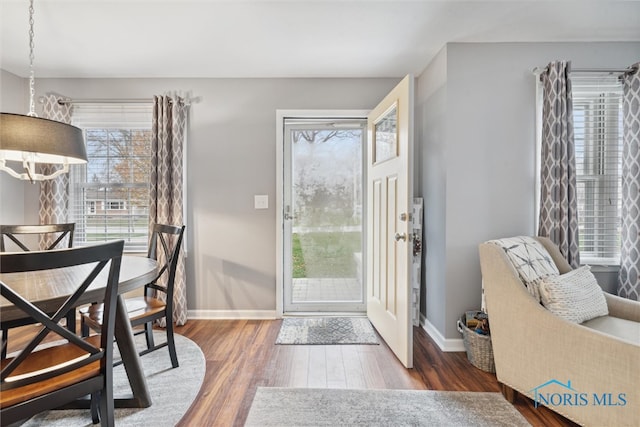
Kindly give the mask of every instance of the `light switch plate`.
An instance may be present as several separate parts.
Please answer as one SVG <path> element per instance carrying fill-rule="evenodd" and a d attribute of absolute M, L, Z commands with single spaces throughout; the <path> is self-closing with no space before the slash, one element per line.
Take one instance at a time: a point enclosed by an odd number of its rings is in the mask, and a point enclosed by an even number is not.
<path fill-rule="evenodd" d="M 254 195 L 254 208 L 257 209 L 268 209 L 268 195 Z"/>

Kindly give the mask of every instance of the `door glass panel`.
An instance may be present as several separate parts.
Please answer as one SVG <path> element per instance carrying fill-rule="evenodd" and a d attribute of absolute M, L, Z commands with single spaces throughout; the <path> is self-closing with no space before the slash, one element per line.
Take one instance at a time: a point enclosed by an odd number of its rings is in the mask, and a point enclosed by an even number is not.
<path fill-rule="evenodd" d="M 381 162 L 388 160 L 397 156 L 397 106 L 394 104 L 382 117 L 380 120 L 375 123 L 375 129 L 374 142 L 375 148 L 374 155 L 375 155 L 374 162 Z"/>
<path fill-rule="evenodd" d="M 304 311 L 305 304 L 311 304 L 316 311 L 344 310 L 340 303 L 363 303 L 362 242 L 362 168 L 364 128 L 357 124 L 353 128 L 347 127 L 333 128 L 329 126 L 307 126 L 290 129 L 291 153 L 291 202 L 289 218 L 291 222 L 291 304 Z"/>

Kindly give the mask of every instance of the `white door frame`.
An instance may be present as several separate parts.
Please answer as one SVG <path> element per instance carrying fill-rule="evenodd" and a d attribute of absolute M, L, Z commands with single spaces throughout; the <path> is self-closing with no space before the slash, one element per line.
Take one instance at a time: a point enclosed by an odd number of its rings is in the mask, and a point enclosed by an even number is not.
<path fill-rule="evenodd" d="M 278 109 L 276 112 L 276 224 L 276 314 L 277 318 L 283 318 L 284 309 L 284 214 L 283 198 L 284 172 L 284 122 L 286 118 L 359 118 L 366 119 L 369 110 L 282 110 Z M 363 211 L 363 218 L 366 218 L 366 213 Z M 366 150 L 366 146 L 363 146 L 363 150 Z M 365 272 L 363 268 L 363 276 Z M 365 276 L 362 280 L 366 280 Z"/>

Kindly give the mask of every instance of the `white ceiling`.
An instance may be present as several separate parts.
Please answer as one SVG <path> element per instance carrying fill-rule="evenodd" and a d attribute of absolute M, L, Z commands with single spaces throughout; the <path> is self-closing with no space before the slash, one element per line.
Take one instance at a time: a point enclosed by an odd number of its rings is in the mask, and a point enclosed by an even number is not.
<path fill-rule="evenodd" d="M 408 73 L 419 74 L 446 42 L 634 41 L 640 41 L 640 1 L 520 1 L 516 0 L 486 1 L 478 0 L 468 1 L 284 0 L 35 0 L 35 72 L 38 77 L 399 77 Z M 28 77 L 28 0 L 0 0 L 0 68 L 24 77 Z"/>

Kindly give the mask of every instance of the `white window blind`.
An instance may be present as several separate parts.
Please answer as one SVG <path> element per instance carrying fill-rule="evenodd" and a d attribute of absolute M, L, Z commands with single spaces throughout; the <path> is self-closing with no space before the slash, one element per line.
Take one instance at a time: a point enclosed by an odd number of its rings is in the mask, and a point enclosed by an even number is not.
<path fill-rule="evenodd" d="M 606 265 L 619 265 L 620 245 L 622 119 L 622 86 L 616 76 L 590 74 L 572 75 L 574 130 L 576 153 L 578 199 L 578 216 L 580 231 L 580 250 L 582 263 Z"/>
<path fill-rule="evenodd" d="M 72 166 L 70 174 L 70 201 L 71 221 L 76 223 L 74 239 L 78 246 L 124 238 L 126 252 L 146 252 L 148 243 L 149 183 L 151 142 L 152 104 L 79 104 L 74 106 L 71 123 L 83 129 L 87 150 L 88 164 Z"/>

